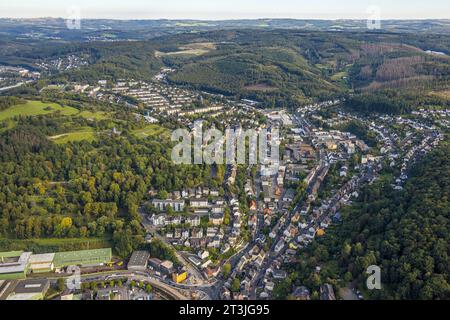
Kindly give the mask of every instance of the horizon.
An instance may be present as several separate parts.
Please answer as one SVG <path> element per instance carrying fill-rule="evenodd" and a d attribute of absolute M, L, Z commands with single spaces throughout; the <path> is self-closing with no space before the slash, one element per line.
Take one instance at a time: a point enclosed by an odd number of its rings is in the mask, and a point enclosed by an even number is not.
<path fill-rule="evenodd" d="M 265 17 L 257 18 L 239 18 L 217 19 L 174 18 L 111 18 L 93 17 L 88 18 L 81 18 L 81 20 L 106 20 L 129 21 L 198 21 L 202 21 L 207 22 L 214 21 L 218 22 L 223 21 L 250 21 L 267 20 L 283 20 L 306 21 L 310 20 L 315 21 L 365 21 L 368 19 L 362 18 L 328 18 L 330 19 L 322 18 L 288 18 L 290 17 L 270 18 Z M 385 19 L 378 19 L 381 21 L 445 21 L 450 21 L 450 18 L 389 18 Z M 65 20 L 68 18 L 61 16 L 56 17 L 50 16 L 41 16 L 39 17 L 33 17 L 29 18 L 23 17 L 0 17 L 0 20 L 4 20 L 8 19 L 15 20 L 40 20 L 44 19 Z"/>
<path fill-rule="evenodd" d="M 280 0 L 276 2 L 271 0 L 249 0 L 244 3 L 237 0 L 222 1 L 192 0 L 188 1 L 176 0 L 156 1 L 130 0 L 125 3 L 118 0 L 96 0 L 79 0 L 75 2 L 66 0 L 43 0 L 38 2 L 30 0 L 19 0 L 13 3 L 0 3 L 0 18 L 20 19 L 65 18 L 70 17 L 74 11 L 78 12 L 82 19 L 135 20 L 198 20 L 213 21 L 236 20 L 283 19 L 308 20 L 367 20 L 376 14 L 379 20 L 443 20 L 450 19 L 450 10 L 446 0 L 437 0 L 425 4 L 419 0 L 399 0 L 393 2 L 389 0 L 348 0 L 343 3 L 338 3 L 332 0 L 323 0 L 319 3 L 310 3 L 305 0 Z"/>

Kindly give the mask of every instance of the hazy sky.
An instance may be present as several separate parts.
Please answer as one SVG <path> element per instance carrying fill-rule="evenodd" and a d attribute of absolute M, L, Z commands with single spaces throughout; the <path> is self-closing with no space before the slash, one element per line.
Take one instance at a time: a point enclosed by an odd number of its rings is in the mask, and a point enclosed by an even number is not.
<path fill-rule="evenodd" d="M 344 19 L 368 18 L 367 8 L 374 5 L 379 7 L 381 14 L 381 19 L 444 18 L 450 18 L 450 0 L 444 0 L 295 0 L 8 0 L 0 0 L 0 17 L 68 17 L 71 7 L 78 7 L 81 13 L 81 18 L 148 19 L 164 18 L 175 19 L 230 19 L 253 18 L 279 18 Z"/>

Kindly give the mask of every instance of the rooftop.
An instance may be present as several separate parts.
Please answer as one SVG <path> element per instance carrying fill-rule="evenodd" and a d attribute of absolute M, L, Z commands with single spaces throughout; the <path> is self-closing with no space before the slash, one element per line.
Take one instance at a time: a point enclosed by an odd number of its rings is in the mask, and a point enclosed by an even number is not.
<path fill-rule="evenodd" d="M 35 254 L 31 255 L 29 262 L 37 264 L 38 263 L 47 263 L 52 262 L 54 261 L 55 253 L 49 253 L 45 254 Z"/>
<path fill-rule="evenodd" d="M 84 250 L 80 251 L 61 252 L 55 253 L 54 263 L 56 267 L 61 267 L 73 265 L 83 264 L 85 265 L 90 264 L 94 264 L 110 262 L 112 254 L 110 247 L 105 249 Z"/>
<path fill-rule="evenodd" d="M 32 253 L 30 252 L 14 251 L 16 252 L 2 253 L 0 263 L 0 274 L 19 273 L 24 272 L 27 268 L 28 262 Z"/>
<path fill-rule="evenodd" d="M 150 257 L 150 253 L 147 251 L 134 251 L 128 263 L 128 266 L 146 266 L 148 261 Z"/>
<path fill-rule="evenodd" d="M 50 284 L 48 279 L 35 279 L 31 280 L 28 280 L 20 281 L 14 289 L 14 292 L 17 294 L 40 293 L 41 293 L 47 290 L 49 285 Z"/>

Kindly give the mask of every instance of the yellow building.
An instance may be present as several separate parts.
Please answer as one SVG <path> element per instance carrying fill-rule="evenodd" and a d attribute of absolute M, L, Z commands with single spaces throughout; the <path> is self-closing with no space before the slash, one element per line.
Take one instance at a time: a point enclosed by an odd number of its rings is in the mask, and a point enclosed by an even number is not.
<path fill-rule="evenodd" d="M 336 150 L 337 148 L 337 144 L 333 141 L 328 141 L 327 140 L 326 145 L 329 150 Z"/>
<path fill-rule="evenodd" d="M 318 235 L 316 236 L 320 236 L 318 237 L 325 235 L 325 231 L 322 229 L 318 229 L 316 234 Z"/>
<path fill-rule="evenodd" d="M 187 278 L 187 273 L 186 271 L 182 271 L 181 273 L 174 272 L 172 275 L 173 282 L 180 283 L 186 280 Z"/>

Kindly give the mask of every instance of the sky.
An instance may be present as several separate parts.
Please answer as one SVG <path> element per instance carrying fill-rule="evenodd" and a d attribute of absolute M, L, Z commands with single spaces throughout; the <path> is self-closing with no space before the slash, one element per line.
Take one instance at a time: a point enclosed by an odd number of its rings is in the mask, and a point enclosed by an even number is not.
<path fill-rule="evenodd" d="M 381 19 L 412 19 L 445 18 L 450 19 L 450 0 L 444 0 L 294 0 L 11 0 L 0 0 L 0 17 L 21 18 L 56 17 L 69 17 L 75 12 L 80 12 L 81 18 L 135 19 L 196 19 L 209 20 L 232 19 L 281 18 L 314 19 L 366 19 L 379 10 Z"/>

